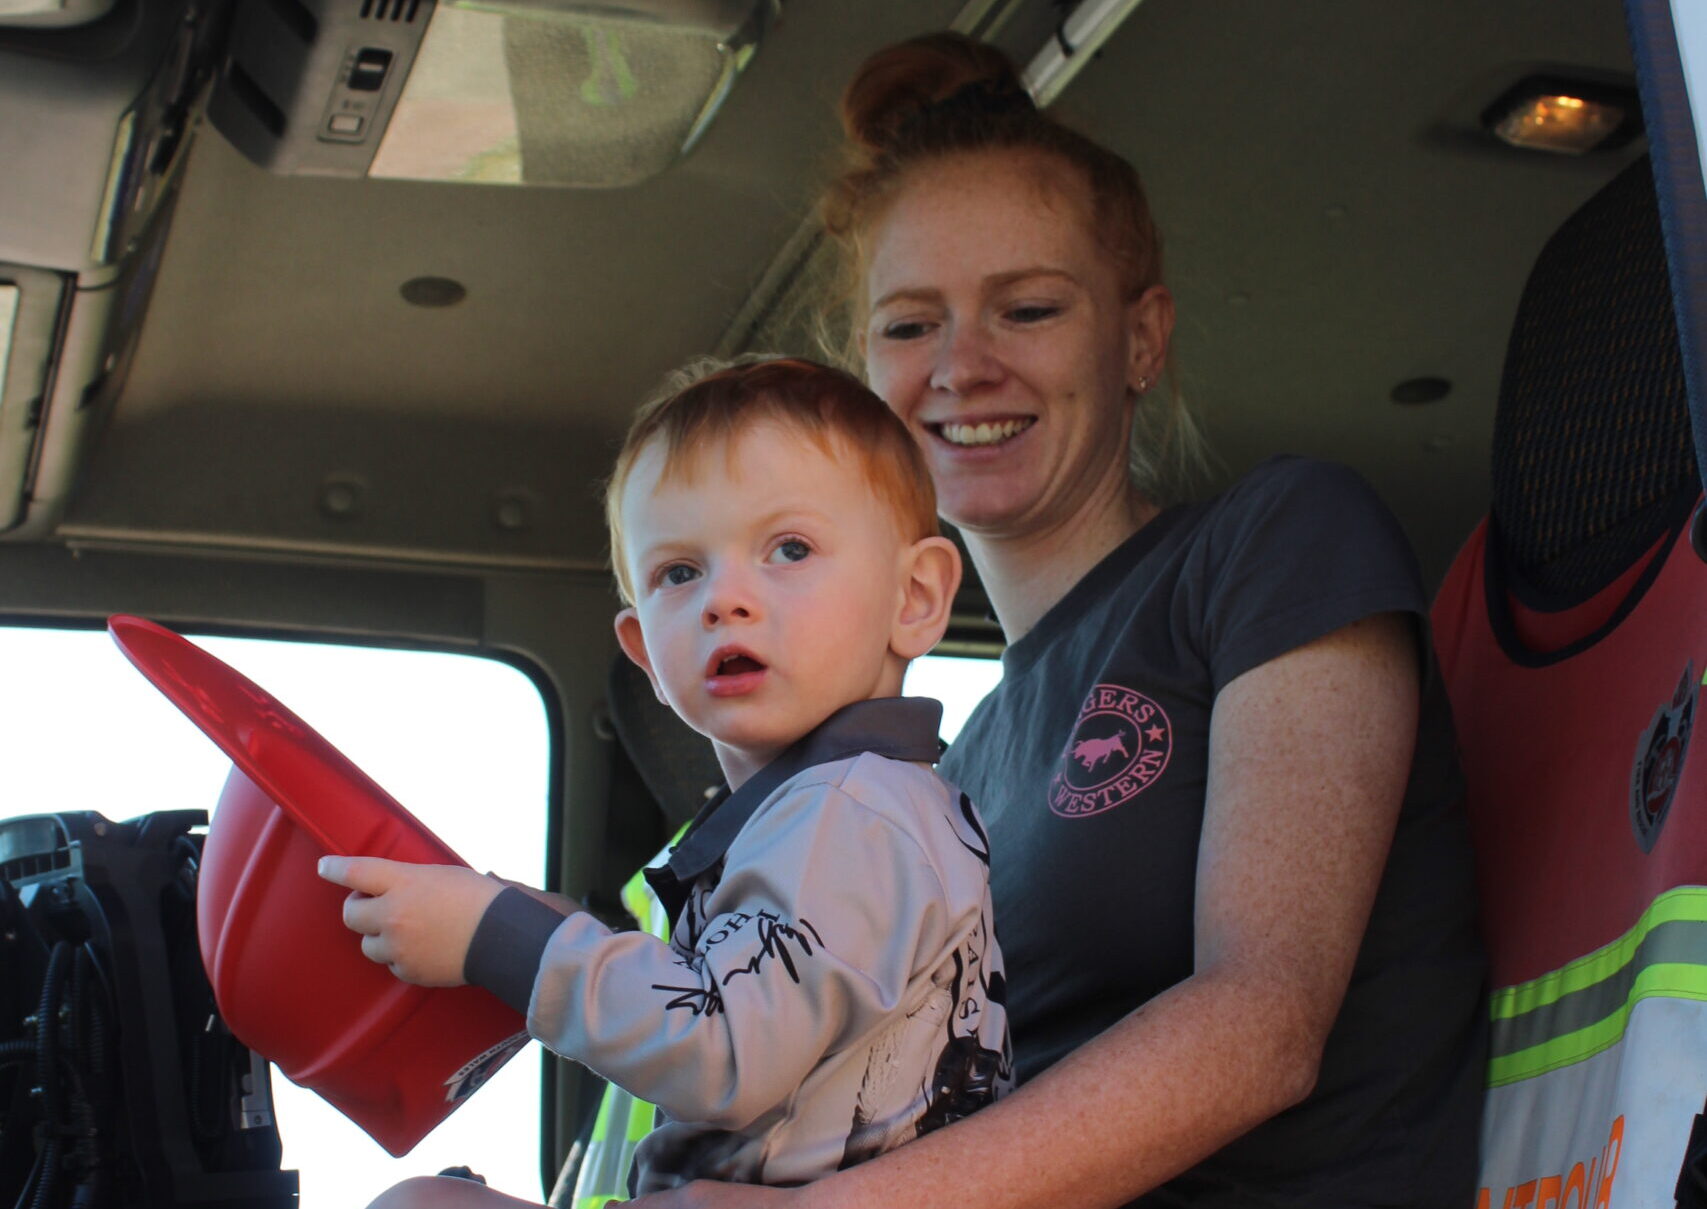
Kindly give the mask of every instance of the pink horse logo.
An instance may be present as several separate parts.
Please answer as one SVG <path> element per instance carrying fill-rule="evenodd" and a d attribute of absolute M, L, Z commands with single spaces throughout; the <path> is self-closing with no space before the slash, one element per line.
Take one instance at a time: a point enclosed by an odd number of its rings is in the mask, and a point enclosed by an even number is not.
<path fill-rule="evenodd" d="M 1072 754 L 1088 771 L 1117 752 L 1123 756 L 1129 755 L 1121 732 L 1117 731 L 1111 735 L 1101 738 L 1091 738 L 1080 741 L 1074 746 Z"/>

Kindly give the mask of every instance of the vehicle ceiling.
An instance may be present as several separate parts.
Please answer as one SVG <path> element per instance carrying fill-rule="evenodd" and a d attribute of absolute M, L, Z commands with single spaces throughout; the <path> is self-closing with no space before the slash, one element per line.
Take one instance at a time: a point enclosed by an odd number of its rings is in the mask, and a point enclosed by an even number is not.
<path fill-rule="evenodd" d="M 60 533 L 76 543 L 260 549 L 523 568 L 597 570 L 604 545 L 595 491 L 629 411 L 666 370 L 717 345 L 808 208 L 833 146 L 832 106 L 840 83 L 872 48 L 954 20 L 960 0 L 792 0 L 703 144 L 667 174 L 630 191 L 591 192 L 273 176 L 249 164 L 209 128 L 197 140 L 133 373 Z M 1487 506 L 1486 455 L 1504 345 L 1523 278 L 1547 234 L 1639 148 L 1581 160 L 1510 151 L 1479 132 L 1480 109 L 1535 65 L 1630 71 L 1618 0 L 1146 0 L 1066 93 L 1060 108 L 1140 166 L 1167 239 L 1168 275 L 1178 299 L 1177 378 L 1203 417 L 1227 475 L 1281 450 L 1341 458 L 1368 473 L 1407 525 L 1434 576 Z M 406 305 L 398 286 L 420 275 L 450 276 L 468 288 L 462 303 L 438 310 Z M 1024 56 L 1036 48 L 1048 5 L 1032 2 L 997 38 Z M 1451 395 L 1428 407 L 1391 403 L 1393 385 L 1422 375 L 1449 379 Z M 327 510 L 325 492 L 342 484 L 354 492 L 350 515 Z"/>

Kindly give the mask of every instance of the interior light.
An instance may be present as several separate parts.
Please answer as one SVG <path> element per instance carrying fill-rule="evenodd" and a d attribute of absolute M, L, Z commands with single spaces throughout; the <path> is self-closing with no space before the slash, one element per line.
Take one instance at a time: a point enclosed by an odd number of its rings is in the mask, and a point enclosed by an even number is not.
<path fill-rule="evenodd" d="M 1511 89 L 1483 114 L 1484 125 L 1496 137 L 1512 147 L 1576 156 L 1625 144 L 1640 130 L 1640 109 L 1633 90 L 1534 77 Z"/>
<path fill-rule="evenodd" d="M 368 172 L 371 177 L 604 187 L 632 185 L 661 171 L 696 143 L 749 60 L 776 7 L 776 0 L 661 4 L 647 0 L 596 3 L 484 0 L 439 4 Z"/>

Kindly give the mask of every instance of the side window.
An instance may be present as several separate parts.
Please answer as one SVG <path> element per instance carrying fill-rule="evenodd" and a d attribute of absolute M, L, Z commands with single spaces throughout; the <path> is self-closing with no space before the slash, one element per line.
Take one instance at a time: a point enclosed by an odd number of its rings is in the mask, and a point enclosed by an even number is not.
<path fill-rule="evenodd" d="M 945 708 L 940 736 L 949 743 L 953 742 L 978 702 L 1000 682 L 1003 667 L 998 659 L 931 655 L 914 661 L 908 670 L 904 685 L 905 694 L 937 698 Z"/>
<path fill-rule="evenodd" d="M 496 661 L 462 655 L 311 643 L 197 637 L 198 643 L 266 688 L 352 759 L 475 867 L 538 885 L 544 878 L 551 750 L 546 711 L 537 688 L 521 671 Z M 229 767 L 225 757 L 131 667 L 103 632 L 0 628 L 0 660 L 7 690 L 0 694 L 0 733 L 6 736 L 4 816 L 94 809 L 116 820 L 164 809 L 213 808 Z M 540 1057 L 534 1048 L 518 1056 L 409 1155 L 395 1161 L 319 1097 L 273 1076 L 284 1166 L 300 1170 L 303 1204 L 360 1205 L 404 1177 L 465 1164 L 510 1194 L 542 1200 L 539 1145 Z"/>

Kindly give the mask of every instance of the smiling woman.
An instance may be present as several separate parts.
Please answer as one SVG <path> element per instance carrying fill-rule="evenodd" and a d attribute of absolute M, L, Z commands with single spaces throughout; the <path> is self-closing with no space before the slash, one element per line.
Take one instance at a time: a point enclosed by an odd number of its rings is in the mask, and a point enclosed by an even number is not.
<path fill-rule="evenodd" d="M 921 445 L 945 518 L 960 527 L 1007 641 L 1003 677 L 942 764 L 986 812 L 1020 1089 L 963 1122 L 807 1187 L 759 1197 L 708 1187 L 652 1206 L 787 1203 L 810 1208 L 925 1202 L 954 1171 L 953 1196 L 991 1207 L 1365 1204 L 1449 1207 L 1467 1202 L 1474 1186 L 1482 966 L 1469 905 L 1469 858 L 1447 711 L 1419 641 L 1427 601 L 1402 535 L 1366 486 L 1342 467 L 1276 457 L 1207 502 L 1173 506 L 1128 465 L 1136 418 L 1167 361 L 1173 301 L 1159 279 L 1159 245 L 1132 168 L 1034 109 L 1002 55 L 957 35 L 932 35 L 879 52 L 864 64 L 843 99 L 853 165 L 827 197 L 826 216 L 849 254 L 849 297 L 871 382 Z"/>
<path fill-rule="evenodd" d="M 1094 210 L 1088 197 L 1050 185 L 1051 163 L 1038 153 L 949 159 L 915 181 L 877 218 L 866 289 L 875 300 L 864 330 L 870 382 L 915 432 L 938 490 L 941 509 L 969 536 L 1001 538 L 1000 548 L 1049 549 L 1061 571 L 1083 571 L 1117 540 L 1155 515 L 1157 505 L 1133 480 L 1124 456 L 1131 424 L 1129 407 L 1108 407 L 1107 399 L 1139 398 L 1160 375 L 1173 322 L 1172 297 L 1157 283 L 1133 295 L 1094 234 Z"/>

